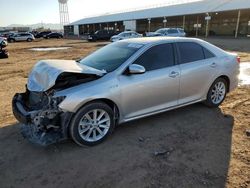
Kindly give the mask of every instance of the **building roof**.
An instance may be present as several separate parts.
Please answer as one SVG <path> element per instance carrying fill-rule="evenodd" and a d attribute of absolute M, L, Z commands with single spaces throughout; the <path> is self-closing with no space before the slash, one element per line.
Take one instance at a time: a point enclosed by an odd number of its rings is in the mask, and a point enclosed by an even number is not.
<path fill-rule="evenodd" d="M 86 24 L 101 23 L 121 21 L 130 20 L 135 20 L 149 18 L 166 17 L 186 15 L 197 14 L 202 13 L 227 11 L 231 10 L 246 9 L 250 8 L 250 0 L 199 0 L 199 1 L 184 3 L 180 4 L 170 5 L 159 7 L 133 11 L 129 12 L 125 12 L 113 14 L 108 14 L 92 17 L 86 18 L 73 22 L 68 25 L 77 25 Z"/>

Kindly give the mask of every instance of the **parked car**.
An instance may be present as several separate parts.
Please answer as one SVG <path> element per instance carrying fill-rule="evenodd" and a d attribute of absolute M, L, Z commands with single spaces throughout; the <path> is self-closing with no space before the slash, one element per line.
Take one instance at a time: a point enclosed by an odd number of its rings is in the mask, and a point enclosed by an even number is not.
<path fill-rule="evenodd" d="M 0 45 L 5 42 L 6 45 L 7 43 L 7 38 L 5 37 L 0 37 Z"/>
<path fill-rule="evenodd" d="M 108 30 L 110 31 L 106 30 L 99 30 L 97 31 L 93 34 L 89 34 L 87 38 L 89 42 L 90 41 L 95 42 L 95 41 L 100 40 L 109 40 L 112 36 L 116 34 L 113 30 Z"/>
<path fill-rule="evenodd" d="M 140 34 L 134 31 L 125 31 L 121 33 L 120 33 L 117 35 L 112 36 L 110 40 L 113 42 L 117 41 L 131 38 L 135 38 L 142 37 L 142 34 Z"/>
<path fill-rule="evenodd" d="M 44 32 L 40 32 L 35 35 L 35 38 L 42 38 L 51 33 L 51 31 L 42 31 Z"/>
<path fill-rule="evenodd" d="M 149 37 L 161 36 L 165 36 L 180 37 L 185 37 L 186 35 L 185 31 L 183 30 L 185 29 L 179 28 L 164 28 L 160 29 L 156 30 L 158 31 L 153 32 L 149 32 L 145 35 Z"/>
<path fill-rule="evenodd" d="M 9 56 L 9 54 L 7 50 L 5 49 L 4 48 L 8 45 L 7 38 L 3 37 L 0 37 L 0 59 L 3 58 L 8 58 Z"/>
<path fill-rule="evenodd" d="M 35 38 L 32 34 L 28 33 L 18 33 L 14 34 L 8 37 L 8 41 L 11 42 L 24 41 L 33 42 L 31 41 L 35 40 Z"/>
<path fill-rule="evenodd" d="M 109 44 L 77 62 L 72 60 L 43 60 L 37 63 L 29 75 L 26 92 L 15 95 L 13 99 L 13 112 L 18 121 L 23 123 L 22 133 L 32 142 L 45 145 L 65 139 L 72 138 L 78 145 L 94 145 L 100 143 L 110 135 L 114 129 L 115 125 L 162 112 L 199 102 L 203 102 L 210 107 L 218 107 L 223 101 L 228 93 L 238 86 L 239 60 L 237 54 L 229 53 L 209 43 L 199 39 L 189 38 L 152 37 L 146 38 L 128 39 Z"/>
<path fill-rule="evenodd" d="M 17 33 L 10 32 L 9 33 L 5 33 L 3 37 L 6 37 L 7 39 L 11 36 Z"/>
<path fill-rule="evenodd" d="M 53 33 L 50 33 L 44 36 L 44 38 L 48 39 L 51 38 L 57 38 L 58 39 L 63 38 L 63 34 L 61 33 L 55 32 L 51 32 Z"/>

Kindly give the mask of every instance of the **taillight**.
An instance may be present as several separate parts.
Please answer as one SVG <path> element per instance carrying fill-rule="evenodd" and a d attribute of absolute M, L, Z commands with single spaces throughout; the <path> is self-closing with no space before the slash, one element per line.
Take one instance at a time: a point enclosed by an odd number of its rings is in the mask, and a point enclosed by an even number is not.
<path fill-rule="evenodd" d="M 238 55 L 237 60 L 237 62 L 240 63 L 240 57 Z"/>

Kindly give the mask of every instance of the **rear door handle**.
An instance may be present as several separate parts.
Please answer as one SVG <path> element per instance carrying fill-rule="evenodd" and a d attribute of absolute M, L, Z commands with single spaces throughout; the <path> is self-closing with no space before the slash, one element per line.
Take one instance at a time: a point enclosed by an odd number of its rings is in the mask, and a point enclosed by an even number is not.
<path fill-rule="evenodd" d="M 214 61 L 211 65 L 210 63 L 210 67 L 215 68 L 217 65 Z"/>
<path fill-rule="evenodd" d="M 179 76 L 179 72 L 173 71 L 169 74 L 169 77 L 174 78 L 178 76 Z"/>

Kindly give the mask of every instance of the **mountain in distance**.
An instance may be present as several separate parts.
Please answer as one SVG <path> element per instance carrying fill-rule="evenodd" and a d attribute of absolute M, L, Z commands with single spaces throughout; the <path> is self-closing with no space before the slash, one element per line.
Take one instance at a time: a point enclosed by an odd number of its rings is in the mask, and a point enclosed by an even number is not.
<path fill-rule="evenodd" d="M 36 24 L 25 25 L 21 24 L 13 24 L 6 26 L 9 27 L 29 27 L 33 29 L 41 28 L 42 27 L 46 29 L 48 29 L 48 28 L 52 30 L 60 30 L 60 24 L 54 23 L 38 23 Z"/>

